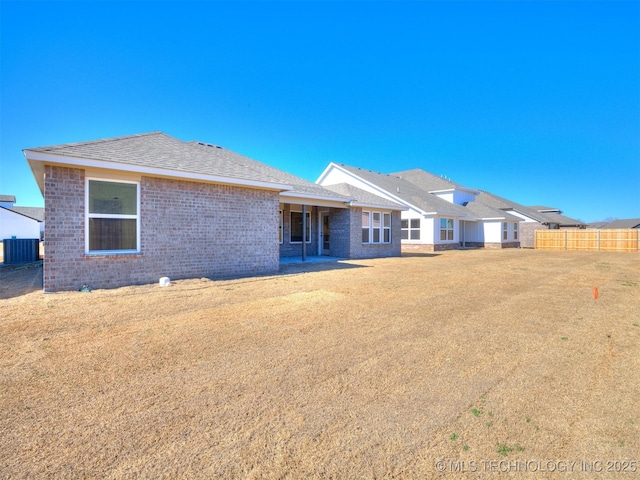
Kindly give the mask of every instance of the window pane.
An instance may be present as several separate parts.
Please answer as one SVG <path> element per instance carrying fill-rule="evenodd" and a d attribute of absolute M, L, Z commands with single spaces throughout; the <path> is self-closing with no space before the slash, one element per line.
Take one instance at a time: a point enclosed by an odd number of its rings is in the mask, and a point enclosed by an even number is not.
<path fill-rule="evenodd" d="M 391 225 L 391 214 L 387 213 L 383 214 L 383 226 L 386 227 L 390 227 Z"/>
<path fill-rule="evenodd" d="M 401 239 L 403 239 L 405 240 L 409 238 L 409 231 L 405 229 L 401 231 Z"/>
<path fill-rule="evenodd" d="M 390 243 L 391 239 L 390 237 L 391 231 L 389 228 L 385 228 L 384 231 L 384 240 L 382 240 L 386 243 Z"/>
<path fill-rule="evenodd" d="M 440 231 L 440 240 L 446 240 L 446 230 L 442 229 Z"/>
<path fill-rule="evenodd" d="M 302 212 L 291 212 L 291 221 L 290 242 L 302 242 L 303 238 L 302 237 L 303 233 L 302 224 Z M 310 214 L 311 213 L 307 212 L 306 217 L 306 241 L 310 243 Z"/>
<path fill-rule="evenodd" d="M 369 243 L 369 228 L 364 228 L 363 226 L 362 233 L 362 242 L 365 243 Z"/>
<path fill-rule="evenodd" d="M 406 219 L 402 219 L 401 222 L 401 228 L 403 229 L 407 229 L 408 227 L 408 220 Z"/>
<path fill-rule="evenodd" d="M 414 240 L 419 240 L 420 238 L 420 230 L 411 230 L 411 239 Z"/>
<path fill-rule="evenodd" d="M 121 183 L 89 180 L 89 213 L 110 214 L 137 215 L 137 184 Z"/>
<path fill-rule="evenodd" d="M 447 219 L 443 218 L 441 218 L 440 221 L 440 225 L 441 229 L 442 229 L 446 228 L 447 224 Z"/>
<path fill-rule="evenodd" d="M 381 216 L 379 212 L 373 212 L 373 227 L 375 228 L 379 228 L 380 226 L 380 216 Z"/>
<path fill-rule="evenodd" d="M 453 230 L 448 230 L 447 233 L 447 239 L 449 240 L 453 240 Z"/>
<path fill-rule="evenodd" d="M 420 228 L 420 219 L 411 219 L 411 228 Z"/>
<path fill-rule="evenodd" d="M 452 229 L 454 228 L 454 224 L 453 219 L 446 219 L 447 221 L 447 227 L 448 229 Z"/>
<path fill-rule="evenodd" d="M 380 243 L 380 230 L 377 228 L 373 230 L 373 243 Z"/>
<path fill-rule="evenodd" d="M 108 250 L 137 250 L 136 242 L 137 238 L 136 223 L 136 219 L 117 219 L 89 218 L 89 250 L 93 251 Z"/>
<path fill-rule="evenodd" d="M 362 227 L 369 227 L 369 218 L 370 212 L 362 212 Z"/>

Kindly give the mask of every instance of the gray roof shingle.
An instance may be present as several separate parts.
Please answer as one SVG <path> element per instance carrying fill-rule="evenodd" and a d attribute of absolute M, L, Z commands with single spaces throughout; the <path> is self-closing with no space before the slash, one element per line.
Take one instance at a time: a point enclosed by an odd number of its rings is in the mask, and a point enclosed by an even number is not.
<path fill-rule="evenodd" d="M 405 171 L 396 172 L 389 174 L 402 178 L 427 191 L 432 191 L 447 190 L 457 188 L 467 188 L 459 184 L 450 180 L 433 174 L 418 168 Z"/>
<path fill-rule="evenodd" d="M 399 204 L 379 196 L 346 183 L 339 183 L 341 184 L 325 185 L 325 188 L 345 196 L 352 199 L 359 204 L 387 208 L 397 210 L 402 210 L 407 208 Z"/>
<path fill-rule="evenodd" d="M 375 185 L 385 191 L 409 204 L 419 208 L 423 211 L 429 213 L 434 212 L 441 215 L 448 215 L 464 217 L 469 216 L 469 211 L 462 206 L 450 203 L 436 196 L 408 181 L 395 175 L 384 174 L 341 164 L 340 167 L 368 182 Z"/>
<path fill-rule="evenodd" d="M 13 206 L 10 210 L 38 221 L 44 221 L 45 208 L 41 207 L 33 207 L 17 206 Z"/>
<path fill-rule="evenodd" d="M 26 149 L 25 152 L 35 152 L 92 160 L 193 174 L 208 175 L 233 179 L 270 183 L 291 186 L 293 192 L 309 196 L 332 197 L 338 200 L 349 200 L 314 183 L 216 145 L 195 141 L 185 142 L 160 132 L 147 133 L 92 141 Z"/>
<path fill-rule="evenodd" d="M 631 219 L 618 219 L 607 223 L 603 226 L 598 228 L 622 228 L 620 229 L 629 228 L 640 228 L 640 218 L 635 218 Z"/>

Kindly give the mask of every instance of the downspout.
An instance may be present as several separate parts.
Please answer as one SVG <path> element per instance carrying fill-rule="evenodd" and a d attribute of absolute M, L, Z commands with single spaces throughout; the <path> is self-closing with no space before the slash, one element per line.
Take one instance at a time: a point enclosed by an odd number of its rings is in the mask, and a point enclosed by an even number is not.
<path fill-rule="evenodd" d="M 302 261 L 306 261 L 306 244 L 307 240 L 306 235 L 306 205 L 302 204 L 302 228 L 303 232 L 302 239 Z"/>

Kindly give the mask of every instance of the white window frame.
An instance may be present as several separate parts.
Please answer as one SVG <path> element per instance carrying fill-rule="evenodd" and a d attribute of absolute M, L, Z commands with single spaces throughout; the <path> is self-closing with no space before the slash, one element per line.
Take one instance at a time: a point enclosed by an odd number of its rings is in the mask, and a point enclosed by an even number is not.
<path fill-rule="evenodd" d="M 508 222 L 502 222 L 502 240 L 508 240 Z"/>
<path fill-rule="evenodd" d="M 89 255 L 105 255 L 128 254 L 138 254 L 141 252 L 140 247 L 141 243 L 140 220 L 140 182 L 138 181 L 117 179 L 108 177 L 97 177 L 91 176 L 85 178 L 85 253 Z M 108 183 L 128 184 L 132 184 L 136 185 L 136 215 L 112 214 L 90 213 L 89 208 L 90 198 L 89 185 L 91 181 L 96 181 Z M 136 249 L 109 250 L 90 250 L 90 218 L 136 219 Z"/>
<path fill-rule="evenodd" d="M 518 240 L 519 231 L 519 227 L 518 222 L 515 222 L 513 225 L 513 238 L 514 240 Z"/>
<path fill-rule="evenodd" d="M 362 213 L 362 243 L 375 245 L 380 244 L 392 244 L 392 217 L 391 212 L 380 211 L 376 210 L 363 210 Z M 378 214 L 378 227 L 374 226 L 374 216 Z M 377 229 L 378 235 L 378 241 L 374 241 L 374 233 Z M 385 241 L 385 231 L 388 232 L 389 241 Z M 364 236 L 365 230 L 367 231 L 368 241 L 365 241 Z M 366 215 L 368 219 L 368 224 L 365 224 L 364 218 Z M 388 228 L 385 224 L 385 218 L 388 218 Z"/>

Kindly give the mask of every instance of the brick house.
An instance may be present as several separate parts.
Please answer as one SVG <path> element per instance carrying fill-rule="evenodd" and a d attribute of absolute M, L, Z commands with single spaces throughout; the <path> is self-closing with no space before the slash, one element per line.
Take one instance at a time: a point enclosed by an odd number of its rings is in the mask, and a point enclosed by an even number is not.
<path fill-rule="evenodd" d="M 23 151 L 44 197 L 45 205 L 45 251 L 43 281 L 45 291 L 74 290 L 86 284 L 94 288 L 110 288 L 133 284 L 154 283 L 163 275 L 175 279 L 200 277 L 217 278 L 278 272 L 280 257 L 300 255 L 328 255 L 346 258 L 362 258 L 400 255 L 400 212 L 405 208 L 393 201 L 347 185 L 321 186 L 217 146 L 196 141 L 185 142 L 159 132 L 85 142 L 27 149 Z"/>

